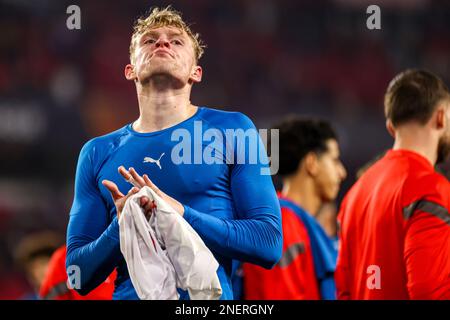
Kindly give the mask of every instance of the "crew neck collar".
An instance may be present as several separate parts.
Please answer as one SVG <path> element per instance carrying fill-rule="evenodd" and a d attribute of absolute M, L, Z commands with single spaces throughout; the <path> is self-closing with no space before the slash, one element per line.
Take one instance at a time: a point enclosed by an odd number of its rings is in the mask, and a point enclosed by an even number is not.
<path fill-rule="evenodd" d="M 132 126 L 134 122 L 131 123 L 126 126 L 127 130 L 132 134 L 136 136 L 141 136 L 145 137 L 157 135 L 164 133 L 164 132 L 173 130 L 185 124 L 198 118 L 203 111 L 204 107 L 199 106 L 194 114 L 182 121 L 167 128 L 165 128 L 161 130 L 150 132 L 145 132 L 143 133 L 135 131 Z"/>
<path fill-rule="evenodd" d="M 414 151 L 405 149 L 391 149 L 386 153 L 390 156 L 394 156 L 398 155 L 399 156 L 403 156 L 416 159 L 418 161 L 431 168 L 434 168 L 430 161 L 424 156 Z"/>

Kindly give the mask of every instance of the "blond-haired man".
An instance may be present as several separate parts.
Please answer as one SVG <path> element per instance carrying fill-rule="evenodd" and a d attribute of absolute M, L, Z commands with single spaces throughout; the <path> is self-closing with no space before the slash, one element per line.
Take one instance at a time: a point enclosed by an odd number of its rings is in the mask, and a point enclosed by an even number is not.
<path fill-rule="evenodd" d="M 193 33 L 178 13 L 169 7 L 164 9 L 155 8 L 148 17 L 137 20 L 130 46 L 130 63 L 125 68 L 125 77 L 136 85 L 140 115 L 137 120 L 114 132 L 88 141 L 81 150 L 77 168 L 74 200 L 71 211 L 67 237 L 67 267 L 75 265 L 80 268 L 81 282 L 78 292 L 85 295 L 102 282 L 116 267 L 118 272 L 113 299 L 136 299 L 137 296 L 129 277 L 126 264 L 120 251 L 118 219 L 126 199 L 144 186 L 149 186 L 171 205 L 193 227 L 213 253 L 220 265 L 217 272 L 223 290 L 222 299 L 233 299 L 230 277 L 233 272 L 233 260 L 249 261 L 270 269 L 280 258 L 282 245 L 280 209 L 270 176 L 260 174 L 268 163 L 264 157 L 256 162 L 238 161 L 256 150 L 245 147 L 252 143 L 239 143 L 236 136 L 225 142 L 220 139 L 227 130 L 255 131 L 255 127 L 249 118 L 239 112 L 228 112 L 192 105 L 189 99 L 193 84 L 202 81 L 202 68 L 197 64 L 205 49 L 197 33 Z M 152 202 L 143 196 L 140 200 L 145 215 L 152 214 Z M 188 298 L 186 292 L 180 291 L 180 298 Z M 261 141 L 257 138 L 257 149 L 261 147 Z M 136 186 L 131 189 L 130 180 Z"/>

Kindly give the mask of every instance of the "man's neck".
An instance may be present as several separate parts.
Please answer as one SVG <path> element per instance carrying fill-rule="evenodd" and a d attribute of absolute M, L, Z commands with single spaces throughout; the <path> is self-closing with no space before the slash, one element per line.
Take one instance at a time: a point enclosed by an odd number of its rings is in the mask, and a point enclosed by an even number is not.
<path fill-rule="evenodd" d="M 434 137 L 425 130 L 419 127 L 415 128 L 399 128 L 396 132 L 395 140 L 393 148 L 395 150 L 400 150 L 400 149 L 412 151 L 417 153 L 421 155 L 427 159 L 433 167 L 437 160 L 438 138 Z"/>
<path fill-rule="evenodd" d="M 302 175 L 283 180 L 283 188 L 281 193 L 284 197 L 288 198 L 295 203 L 300 206 L 310 214 L 313 216 L 316 216 L 322 204 L 321 200 L 315 189 L 314 182 L 310 177 L 306 177 Z"/>
<path fill-rule="evenodd" d="M 133 129 L 138 132 L 142 133 L 159 131 L 177 124 L 185 120 L 194 115 L 197 110 L 197 107 L 192 105 L 189 100 L 190 92 L 190 88 L 158 90 L 155 90 L 146 86 L 147 87 L 138 87 L 138 99 L 140 115 L 138 119 L 133 123 Z"/>

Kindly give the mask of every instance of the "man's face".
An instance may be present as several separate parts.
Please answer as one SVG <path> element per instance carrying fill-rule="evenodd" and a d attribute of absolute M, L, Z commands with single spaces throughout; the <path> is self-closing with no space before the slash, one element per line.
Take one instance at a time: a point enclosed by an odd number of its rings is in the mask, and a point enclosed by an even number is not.
<path fill-rule="evenodd" d="M 438 152 L 437 163 L 440 163 L 449 160 L 450 154 L 450 103 L 447 103 L 446 108 L 446 130 L 442 137 L 440 138 L 438 148 Z"/>
<path fill-rule="evenodd" d="M 328 150 L 318 156 L 318 170 L 315 179 L 316 183 L 316 187 L 323 201 L 327 202 L 333 200 L 337 197 L 342 180 L 346 178 L 346 171 L 340 159 L 339 147 L 337 141 L 333 139 L 329 139 L 326 143 Z"/>
<path fill-rule="evenodd" d="M 195 54 L 192 40 L 189 37 L 186 32 L 175 27 L 166 26 L 148 30 L 137 39 L 136 48 L 134 54 L 134 72 L 139 82 L 145 82 L 153 77 L 168 77 L 173 78 L 183 83 L 187 83 L 191 78 L 196 67 Z"/>

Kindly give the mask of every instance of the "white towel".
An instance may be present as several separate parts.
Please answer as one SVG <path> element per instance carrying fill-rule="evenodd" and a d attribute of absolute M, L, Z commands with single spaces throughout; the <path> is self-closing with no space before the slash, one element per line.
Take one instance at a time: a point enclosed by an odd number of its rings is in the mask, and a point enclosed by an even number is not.
<path fill-rule="evenodd" d="M 216 272 L 219 265 L 213 255 L 193 228 L 169 205 L 148 187 L 143 187 L 138 193 L 130 197 L 126 202 L 119 220 L 120 242 L 120 249 L 125 259 L 131 280 L 140 299 L 151 300 L 159 299 L 164 300 L 179 298 L 177 287 L 188 291 L 191 300 L 219 299 L 222 293 L 221 286 Z M 146 196 L 151 200 L 155 201 L 156 209 L 148 222 L 139 203 L 141 196 Z"/>

